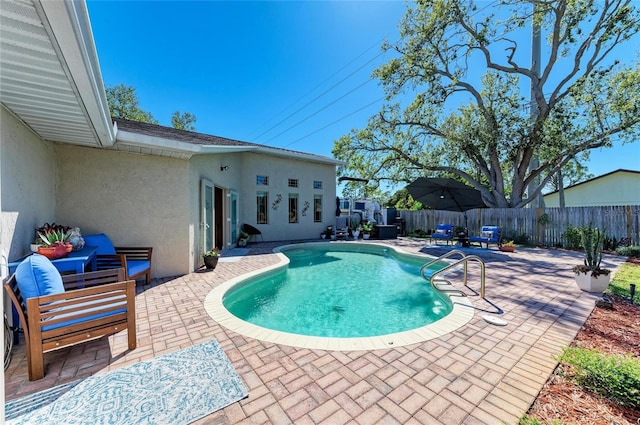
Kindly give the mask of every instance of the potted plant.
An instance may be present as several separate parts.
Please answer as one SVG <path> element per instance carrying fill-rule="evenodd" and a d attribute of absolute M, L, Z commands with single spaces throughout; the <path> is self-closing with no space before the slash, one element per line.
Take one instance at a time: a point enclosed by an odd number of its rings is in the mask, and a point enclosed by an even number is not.
<path fill-rule="evenodd" d="M 71 233 L 68 231 L 48 229 L 43 232 L 36 232 L 40 241 L 37 252 L 42 255 L 50 259 L 56 259 L 66 257 L 72 249 L 72 245 L 69 240 Z"/>
<path fill-rule="evenodd" d="M 212 250 L 207 251 L 203 254 L 203 258 L 206 269 L 212 270 L 213 268 L 214 270 L 217 265 L 219 257 L 219 251 L 221 251 L 217 248 L 210 249 Z"/>
<path fill-rule="evenodd" d="M 507 241 L 507 242 L 499 246 L 499 250 L 505 252 L 515 252 L 515 248 L 516 248 L 514 241 L 510 240 L 512 241 Z"/>
<path fill-rule="evenodd" d="M 360 225 L 356 225 L 352 230 L 352 235 L 354 240 L 358 240 L 361 231 L 361 227 Z"/>
<path fill-rule="evenodd" d="M 369 222 L 362 224 L 362 227 L 363 239 L 368 240 L 370 237 L 371 233 L 373 229 L 373 223 Z"/>
<path fill-rule="evenodd" d="M 247 232 L 241 231 L 240 231 L 237 245 L 240 247 L 245 247 L 247 244 L 248 240 L 250 236 Z"/>
<path fill-rule="evenodd" d="M 581 290 L 589 292 L 604 292 L 609 285 L 611 270 L 601 268 L 602 252 L 605 234 L 596 227 L 589 226 L 580 229 L 581 242 L 585 253 L 584 264 L 574 266 L 573 270 L 576 275 L 576 283 Z"/>
<path fill-rule="evenodd" d="M 46 242 L 41 239 L 40 234 L 47 235 L 54 232 L 57 234 L 61 232 L 66 233 L 72 229 L 70 227 L 53 223 L 45 223 L 44 225 L 35 228 L 34 239 L 30 247 L 32 252 L 38 252 L 38 248 L 41 246 L 48 246 L 52 243 L 57 241 L 53 240 L 50 242 Z"/>
<path fill-rule="evenodd" d="M 327 226 L 325 231 L 321 233 L 321 238 L 324 239 L 332 239 L 333 235 L 334 235 L 333 231 L 333 227 L 334 226 L 331 225 Z"/>

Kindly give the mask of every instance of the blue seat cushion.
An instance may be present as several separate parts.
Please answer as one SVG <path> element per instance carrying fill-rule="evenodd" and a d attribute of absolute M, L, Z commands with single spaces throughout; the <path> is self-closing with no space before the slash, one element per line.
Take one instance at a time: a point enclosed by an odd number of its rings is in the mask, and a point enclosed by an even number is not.
<path fill-rule="evenodd" d="M 146 260 L 127 260 L 127 269 L 128 277 L 135 275 L 142 272 L 146 272 L 150 267 L 150 261 Z"/>
<path fill-rule="evenodd" d="M 101 255 L 113 255 L 117 253 L 114 246 L 106 234 L 102 233 L 100 234 L 96 234 L 83 236 L 85 242 L 85 246 L 93 246 L 97 247 L 96 254 Z"/>
<path fill-rule="evenodd" d="M 15 273 L 17 285 L 24 299 L 32 298 L 47 295 L 52 295 L 62 293 L 65 291 L 60 273 L 51 262 L 48 258 L 38 254 L 33 254 L 20 263 L 17 267 Z"/>
<path fill-rule="evenodd" d="M 55 310 L 56 314 L 54 319 L 62 319 L 66 317 L 70 317 L 69 320 L 50 325 L 45 325 L 42 327 L 42 331 L 46 331 L 68 326 L 75 324 L 82 323 L 126 312 L 126 301 L 121 297 L 112 297 L 73 305 L 70 309 L 76 310 L 68 313 L 64 313 L 64 309 Z M 70 318 L 78 314 L 77 310 L 81 307 L 82 313 L 101 310 L 108 307 L 119 306 L 123 307 L 111 311 L 101 312 L 91 315 L 80 317 Z M 105 301 L 112 301 L 112 304 L 104 305 Z M 92 307 L 91 306 L 100 302 L 100 305 Z"/>
<path fill-rule="evenodd" d="M 487 242 L 498 243 L 499 233 L 499 228 L 495 226 L 483 226 L 481 230 L 480 236 L 475 236 L 468 238 L 472 242 Z"/>

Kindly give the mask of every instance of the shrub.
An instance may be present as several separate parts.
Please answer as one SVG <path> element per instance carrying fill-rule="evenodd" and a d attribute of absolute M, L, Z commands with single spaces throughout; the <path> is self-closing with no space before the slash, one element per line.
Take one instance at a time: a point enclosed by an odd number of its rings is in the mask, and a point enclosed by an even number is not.
<path fill-rule="evenodd" d="M 640 258 L 640 246 L 619 246 L 616 250 L 617 255 Z"/>
<path fill-rule="evenodd" d="M 581 228 L 574 226 L 570 226 L 564 231 L 562 236 L 563 240 L 563 244 L 564 248 L 571 249 L 579 249 L 581 246 Z"/>
<path fill-rule="evenodd" d="M 421 238 L 424 238 L 428 236 L 427 232 L 421 229 L 417 229 L 412 232 L 410 232 L 410 236 Z"/>
<path fill-rule="evenodd" d="M 530 245 L 530 237 L 526 233 L 518 234 L 514 231 L 505 231 L 502 236 L 502 240 L 509 241 L 511 241 L 518 245 Z"/>
<path fill-rule="evenodd" d="M 560 361 L 572 366 L 569 377 L 584 388 L 620 404 L 636 409 L 640 409 L 640 361 L 629 354 L 624 356 L 616 355 L 606 355 L 594 350 L 573 347 L 565 349 Z"/>

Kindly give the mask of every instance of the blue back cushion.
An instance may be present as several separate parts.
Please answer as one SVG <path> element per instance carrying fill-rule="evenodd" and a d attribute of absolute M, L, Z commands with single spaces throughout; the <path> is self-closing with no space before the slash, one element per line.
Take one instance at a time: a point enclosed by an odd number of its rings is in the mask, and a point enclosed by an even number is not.
<path fill-rule="evenodd" d="M 440 230 L 444 230 L 447 233 L 449 233 L 453 231 L 453 228 L 454 226 L 450 224 L 438 224 L 436 230 L 436 231 Z"/>
<path fill-rule="evenodd" d="M 103 233 L 100 234 L 89 235 L 83 236 L 85 242 L 85 246 L 93 246 L 97 247 L 96 254 L 101 255 L 113 255 L 117 253 L 114 247 L 108 236 Z"/>
<path fill-rule="evenodd" d="M 63 293 L 64 291 L 61 275 L 48 258 L 38 254 L 33 254 L 27 258 L 17 266 L 15 273 L 17 285 L 24 299 L 48 295 Z"/>
<path fill-rule="evenodd" d="M 491 232 L 492 234 L 491 240 L 496 240 L 498 239 L 499 231 L 499 227 L 497 226 L 482 226 L 482 232 Z"/>

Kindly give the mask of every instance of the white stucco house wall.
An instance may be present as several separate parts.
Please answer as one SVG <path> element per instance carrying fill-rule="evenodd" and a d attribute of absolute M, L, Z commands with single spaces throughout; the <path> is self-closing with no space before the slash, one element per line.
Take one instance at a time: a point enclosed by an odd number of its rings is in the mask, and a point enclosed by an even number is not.
<path fill-rule="evenodd" d="M 214 246 L 225 249 L 235 246 L 240 226 L 245 223 L 259 228 L 265 241 L 314 239 L 335 220 L 336 168 L 344 163 L 331 158 L 154 125 L 111 119 L 86 6 L 83 1 L 3 0 L 0 5 L 0 240 L 3 276 L 7 273 L 6 264 L 28 254 L 35 228 L 46 222 L 80 227 L 83 234 L 104 232 L 119 246 L 153 246 L 152 276 L 157 277 L 180 275 L 196 270 L 202 264 L 201 251 Z"/>
<path fill-rule="evenodd" d="M 566 207 L 603 206 L 615 206 L 640 205 L 640 171 L 620 169 L 604 174 L 568 187 L 564 188 L 565 204 Z M 547 207 L 559 207 L 559 193 L 557 191 L 544 195 L 544 202 Z"/>

